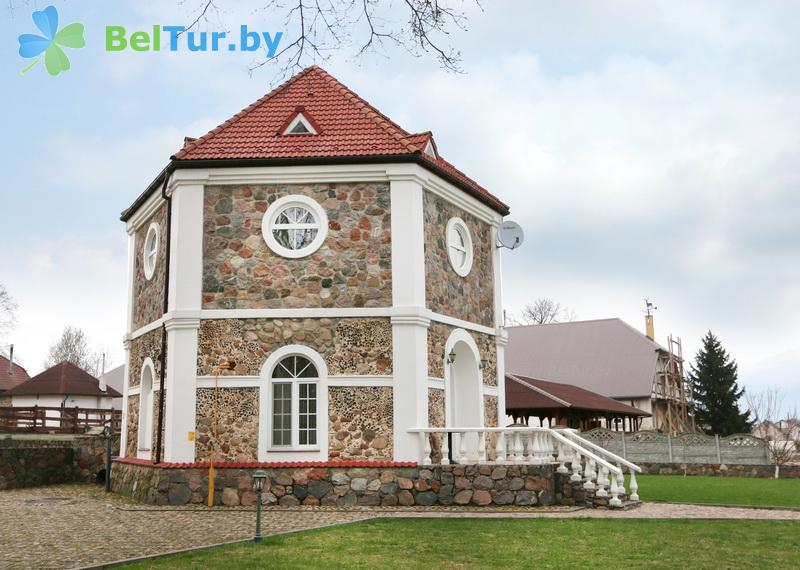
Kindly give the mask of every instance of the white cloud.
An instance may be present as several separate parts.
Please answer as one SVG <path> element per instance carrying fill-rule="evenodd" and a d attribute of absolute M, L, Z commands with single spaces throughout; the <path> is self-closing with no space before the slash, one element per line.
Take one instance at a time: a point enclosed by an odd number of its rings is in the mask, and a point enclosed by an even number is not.
<path fill-rule="evenodd" d="M 15 249 L 3 248 L 0 252 L 0 266 L 4 267 L 3 277 L 4 283 L 19 305 L 18 324 L 7 340 L 15 345 L 15 352 L 31 374 L 40 372 L 49 346 L 56 341 L 66 326 L 74 326 L 84 329 L 94 346 L 107 350 L 112 363 L 121 364 L 123 360 L 122 337 L 124 333 L 126 304 L 125 287 L 127 269 L 125 233 L 119 233 L 96 237 L 64 236 L 44 239 L 30 238 L 22 240 Z"/>

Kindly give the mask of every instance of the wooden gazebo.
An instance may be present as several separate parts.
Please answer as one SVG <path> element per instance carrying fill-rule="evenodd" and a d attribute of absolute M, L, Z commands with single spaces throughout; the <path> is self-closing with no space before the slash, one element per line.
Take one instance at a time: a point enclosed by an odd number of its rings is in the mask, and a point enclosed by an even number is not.
<path fill-rule="evenodd" d="M 598 427 L 605 427 L 609 429 L 629 432 L 638 430 L 641 418 L 650 416 L 650 414 L 607 397 L 576 386 L 530 378 L 518 375 L 507 374 L 505 383 L 506 413 L 514 418 L 515 423 L 529 425 L 530 418 L 537 418 L 542 426 L 545 420 L 552 426 L 562 426 L 574 428 L 584 431 Z"/>

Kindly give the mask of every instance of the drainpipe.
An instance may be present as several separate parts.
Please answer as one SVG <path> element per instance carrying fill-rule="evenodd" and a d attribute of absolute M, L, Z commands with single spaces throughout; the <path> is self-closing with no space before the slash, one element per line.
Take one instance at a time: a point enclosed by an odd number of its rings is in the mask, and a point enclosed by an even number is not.
<path fill-rule="evenodd" d="M 167 343 L 167 335 L 166 324 L 162 323 L 161 347 L 160 362 L 160 386 L 158 404 L 158 419 L 156 439 L 156 452 L 154 462 L 161 463 L 163 446 L 162 435 L 164 423 L 163 415 L 165 402 L 165 382 Z M 166 248 L 165 263 L 165 274 L 163 304 L 163 314 L 166 315 L 168 311 L 168 301 L 170 277 L 171 225 L 171 197 L 167 196 L 166 192 L 169 176 L 167 169 L 164 169 L 164 180 L 161 191 L 162 197 L 167 206 L 166 227 L 166 237 L 165 244 Z"/>

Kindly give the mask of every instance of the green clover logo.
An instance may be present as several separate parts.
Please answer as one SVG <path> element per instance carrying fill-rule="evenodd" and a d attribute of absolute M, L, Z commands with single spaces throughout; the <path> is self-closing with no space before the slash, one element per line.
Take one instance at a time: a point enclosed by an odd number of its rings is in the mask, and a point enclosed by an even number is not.
<path fill-rule="evenodd" d="M 42 32 L 43 36 L 32 34 L 24 34 L 19 36 L 19 55 L 24 58 L 36 58 L 35 61 L 22 70 L 21 74 L 25 74 L 41 61 L 43 53 L 47 71 L 51 76 L 55 76 L 62 72 L 70 69 L 70 62 L 66 54 L 60 46 L 71 48 L 83 48 L 85 45 L 83 24 L 77 23 L 70 24 L 58 31 L 58 14 L 55 6 L 49 6 L 43 10 L 33 12 L 32 18 L 37 28 Z"/>

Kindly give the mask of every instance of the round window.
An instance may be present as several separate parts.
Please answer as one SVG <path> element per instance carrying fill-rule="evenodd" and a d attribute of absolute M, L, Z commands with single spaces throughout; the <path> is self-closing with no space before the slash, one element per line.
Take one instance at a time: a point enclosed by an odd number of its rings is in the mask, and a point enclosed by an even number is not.
<path fill-rule="evenodd" d="M 158 258 L 159 238 L 159 228 L 158 224 L 154 222 L 150 226 L 145 238 L 143 252 L 143 264 L 145 279 L 150 280 L 153 276 Z"/>
<path fill-rule="evenodd" d="M 456 217 L 449 220 L 446 230 L 448 255 L 451 264 L 456 273 L 462 277 L 468 275 L 471 269 L 473 258 L 473 249 L 471 236 L 469 230 L 464 221 Z"/>
<path fill-rule="evenodd" d="M 328 226 L 327 216 L 321 206 L 314 200 L 305 196 L 289 196 L 276 200 L 266 211 L 262 220 L 262 234 L 269 248 L 279 255 L 290 258 L 299 258 L 309 255 L 318 249 L 324 241 L 327 234 Z"/>

